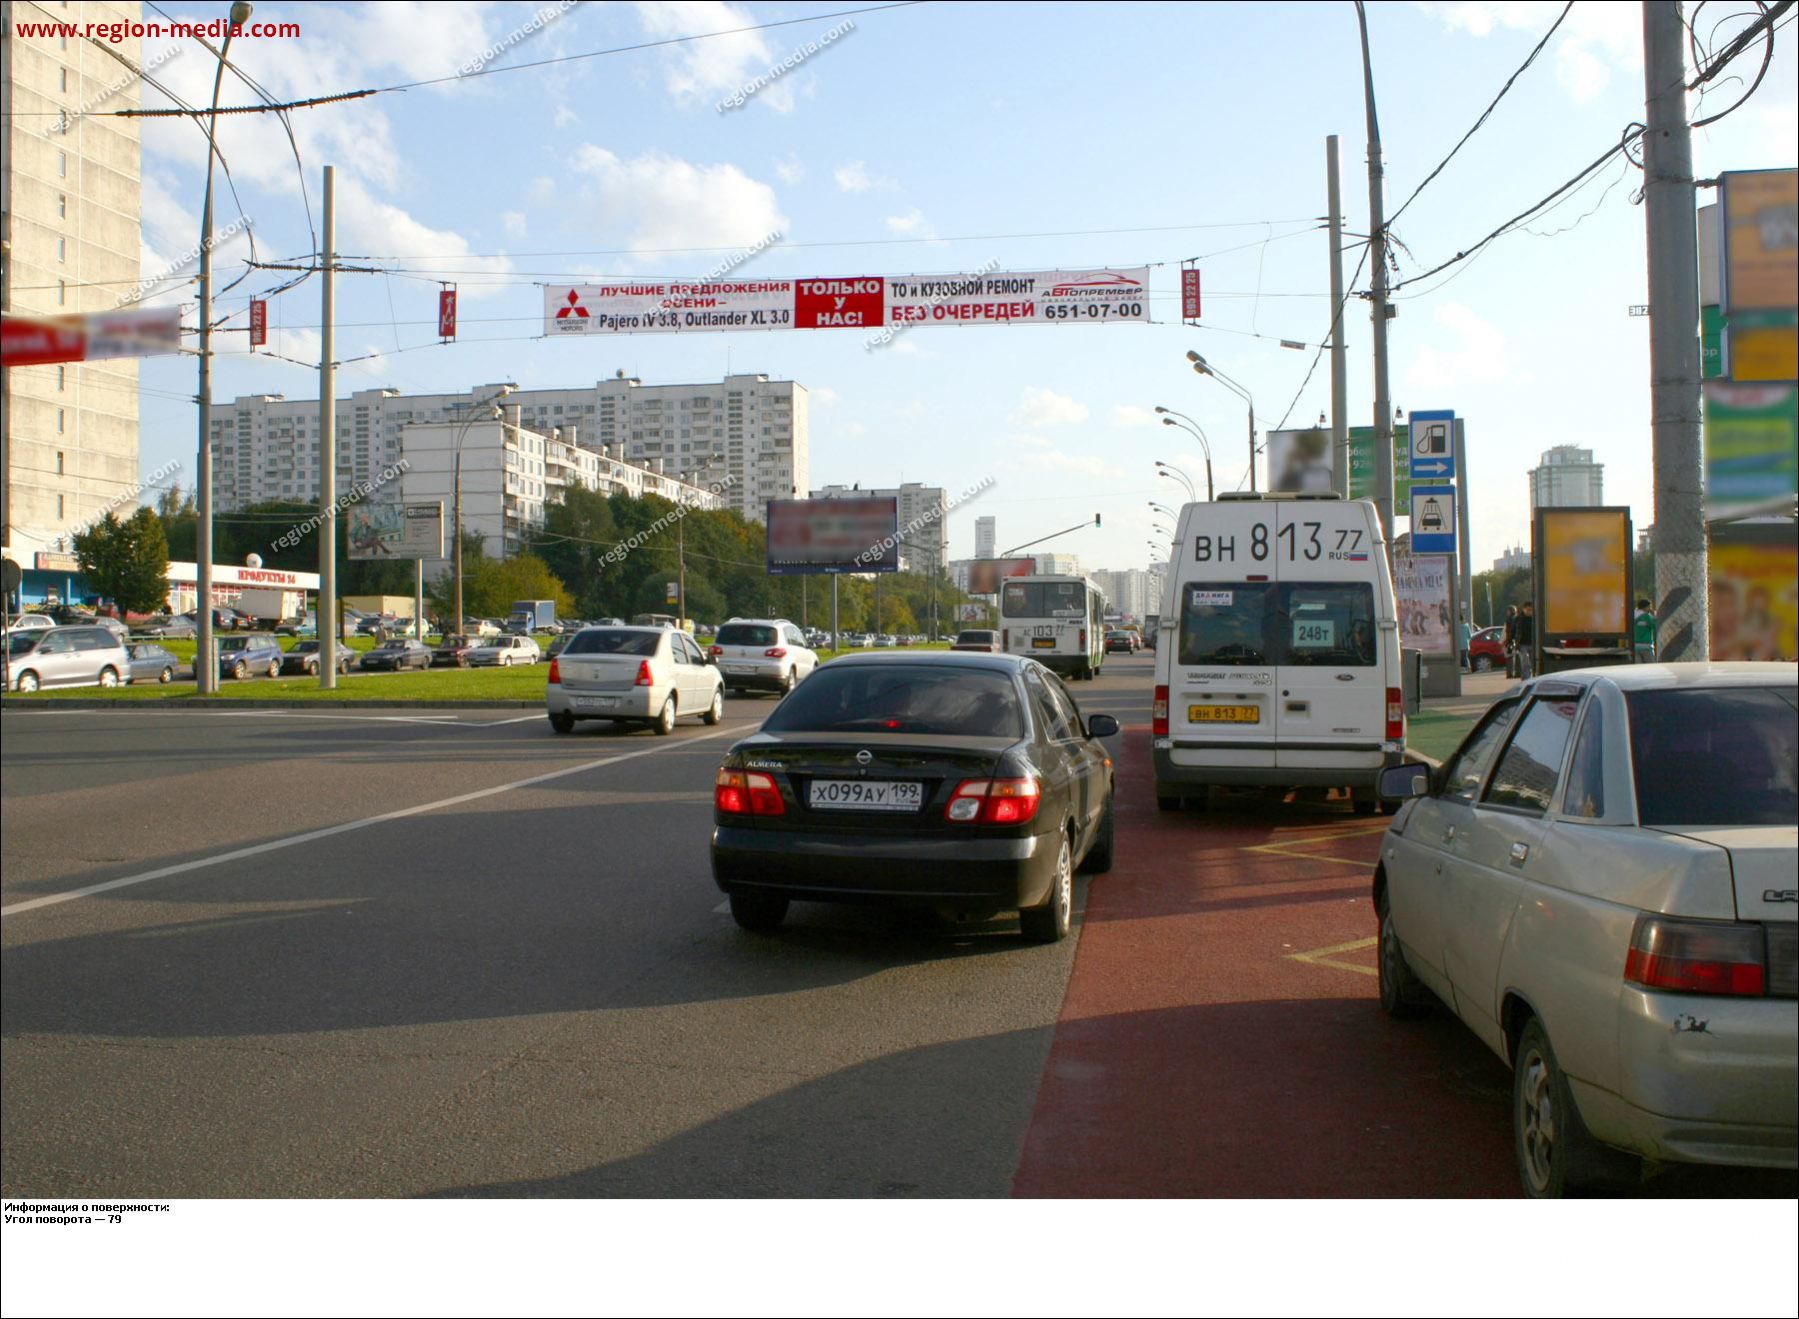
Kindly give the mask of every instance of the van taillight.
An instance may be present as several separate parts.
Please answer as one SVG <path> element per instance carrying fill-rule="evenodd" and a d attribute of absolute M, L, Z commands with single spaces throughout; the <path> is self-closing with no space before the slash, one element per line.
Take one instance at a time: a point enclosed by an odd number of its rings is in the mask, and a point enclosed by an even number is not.
<path fill-rule="evenodd" d="M 547 681 L 549 685 L 560 685 L 559 664 L 559 659 L 552 658 L 549 669 Z"/>
<path fill-rule="evenodd" d="M 1405 721 L 1403 691 L 1399 688 L 1386 688 L 1386 739 L 1390 741 L 1402 741 L 1405 736 Z"/>
<path fill-rule="evenodd" d="M 1684 993 L 1741 996 L 1764 996 L 1767 988 L 1763 929 L 1755 924 L 1679 920 L 1645 914 L 1637 918 L 1624 971 L 1624 980 L 1644 987 Z"/>
<path fill-rule="evenodd" d="M 1169 732 L 1169 686 L 1159 685 L 1154 688 L 1152 711 L 1152 736 L 1167 736 Z"/>
<path fill-rule="evenodd" d="M 1078 648 L 1084 652 L 1087 647 L 1087 630 L 1083 628 L 1079 632 Z"/>
<path fill-rule="evenodd" d="M 654 687 L 654 679 L 648 659 L 641 660 L 637 675 L 634 682 L 634 686 L 645 687 Z"/>

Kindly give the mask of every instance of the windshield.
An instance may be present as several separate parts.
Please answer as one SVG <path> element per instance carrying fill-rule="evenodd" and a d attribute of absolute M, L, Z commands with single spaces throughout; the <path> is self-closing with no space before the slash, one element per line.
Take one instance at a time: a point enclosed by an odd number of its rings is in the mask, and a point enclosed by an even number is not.
<path fill-rule="evenodd" d="M 1022 738 L 1023 723 L 1014 684 L 1009 674 L 945 665 L 901 665 L 835 664 L 821 668 L 785 698 L 762 726 L 768 732 L 886 732 L 903 734 Z"/>
<path fill-rule="evenodd" d="M 983 630 L 981 631 L 965 631 L 958 634 L 957 639 L 957 644 L 972 644 L 991 645 L 995 637 L 995 632 Z"/>
<path fill-rule="evenodd" d="M 1369 583 L 1229 583 L 1188 583 L 1183 592 L 1179 662 L 1188 665 L 1248 666 L 1286 665 L 1342 667 L 1372 667 L 1378 662 L 1373 592 Z"/>
<path fill-rule="evenodd" d="M 618 655 L 638 657 L 648 657 L 656 654 L 661 637 L 659 632 L 636 631 L 616 629 L 590 629 L 577 634 L 567 645 L 562 653 L 569 656 L 584 655 Z"/>
<path fill-rule="evenodd" d="M 1632 754 L 1640 822 L 1646 826 L 1792 825 L 1799 812 L 1799 723 L 1795 723 L 1799 706 L 1792 688 L 1692 688 L 1628 692 Z"/>
<path fill-rule="evenodd" d="M 761 647 L 774 646 L 778 641 L 777 631 L 773 626 L 741 624 L 727 624 L 720 629 L 715 639 L 716 644 L 723 646 L 733 645 L 738 646 Z"/>
<path fill-rule="evenodd" d="M 1086 593 L 1082 582 L 1006 582 L 1002 596 L 1002 616 L 1008 618 L 1045 618 L 1058 617 L 1083 618 L 1086 612 Z"/>
<path fill-rule="evenodd" d="M 219 644 L 221 652 L 228 653 L 243 650 L 248 646 L 248 638 L 226 638 L 221 640 Z"/>

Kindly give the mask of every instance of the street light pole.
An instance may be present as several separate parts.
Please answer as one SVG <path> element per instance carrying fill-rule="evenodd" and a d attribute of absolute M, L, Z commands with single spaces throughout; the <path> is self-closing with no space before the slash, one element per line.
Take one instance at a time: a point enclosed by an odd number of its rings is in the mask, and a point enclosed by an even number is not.
<path fill-rule="evenodd" d="M 512 393 L 511 385 L 501 385 L 495 394 L 471 405 L 471 414 L 460 426 L 454 439 L 453 478 L 453 515 L 454 543 L 453 558 L 455 634 L 462 635 L 464 628 L 463 597 L 463 549 L 461 448 L 468 431 L 479 418 L 479 410 Z M 500 420 L 504 415 L 498 406 L 493 406 L 489 420 Z"/>
<path fill-rule="evenodd" d="M 1190 351 L 1186 354 L 1196 373 L 1213 377 L 1245 401 L 1248 411 L 1249 453 L 1249 481 L 1251 493 L 1257 489 L 1255 460 L 1257 455 L 1255 411 L 1253 397 L 1249 390 L 1211 365 L 1198 352 Z"/>
<path fill-rule="evenodd" d="M 1163 424 L 1187 430 L 1200 441 L 1206 468 L 1206 481 L 1208 493 L 1208 502 L 1214 501 L 1215 497 L 1211 454 L 1208 439 L 1198 425 L 1171 410 L 1158 409 L 1158 411 L 1168 411 L 1170 415 L 1163 416 Z"/>
<path fill-rule="evenodd" d="M 1182 470 L 1160 460 L 1156 460 L 1155 465 L 1158 470 L 1158 475 L 1179 481 L 1185 487 L 1190 502 L 1197 502 L 1196 490 L 1190 479 Z"/>

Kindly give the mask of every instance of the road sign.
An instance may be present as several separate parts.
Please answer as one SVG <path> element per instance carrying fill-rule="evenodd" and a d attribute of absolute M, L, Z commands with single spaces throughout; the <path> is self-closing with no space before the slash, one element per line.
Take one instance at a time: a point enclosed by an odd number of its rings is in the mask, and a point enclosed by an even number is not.
<path fill-rule="evenodd" d="M 1453 485 L 1419 485 L 1415 481 L 1410 490 L 1411 548 L 1413 554 L 1455 554 L 1457 550 L 1456 493 Z"/>
<path fill-rule="evenodd" d="M 1413 482 L 1453 480 L 1456 476 L 1453 438 L 1455 419 L 1454 411 L 1411 412 L 1409 416 L 1409 472 Z"/>

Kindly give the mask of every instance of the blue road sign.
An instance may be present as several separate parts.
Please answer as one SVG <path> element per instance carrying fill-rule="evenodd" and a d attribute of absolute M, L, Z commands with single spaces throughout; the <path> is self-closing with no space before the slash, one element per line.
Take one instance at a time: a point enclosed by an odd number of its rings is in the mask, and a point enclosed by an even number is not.
<path fill-rule="evenodd" d="M 1409 470 L 1413 482 L 1448 481 L 1456 478 L 1453 436 L 1455 423 L 1454 411 L 1415 411 L 1409 414 Z"/>
<path fill-rule="evenodd" d="M 1411 550 L 1413 554 L 1457 554 L 1456 496 L 1454 485 L 1420 485 L 1415 481 L 1410 490 Z"/>

